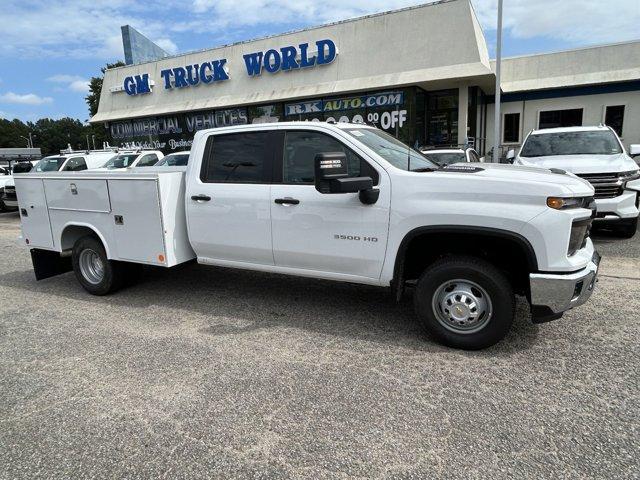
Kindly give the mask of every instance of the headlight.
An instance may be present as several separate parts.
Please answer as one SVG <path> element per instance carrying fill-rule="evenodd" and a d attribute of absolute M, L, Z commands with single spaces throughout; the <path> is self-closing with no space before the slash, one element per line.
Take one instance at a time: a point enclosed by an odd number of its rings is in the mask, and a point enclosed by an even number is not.
<path fill-rule="evenodd" d="M 635 171 L 622 172 L 618 174 L 620 181 L 624 182 L 623 183 L 623 187 L 624 185 L 625 187 L 627 182 L 635 180 L 640 179 L 640 170 L 633 170 Z"/>
<path fill-rule="evenodd" d="M 546 202 L 548 207 L 558 210 L 577 208 L 591 208 L 591 204 L 593 199 L 592 197 L 571 197 L 567 198 L 561 197 L 548 197 Z"/>

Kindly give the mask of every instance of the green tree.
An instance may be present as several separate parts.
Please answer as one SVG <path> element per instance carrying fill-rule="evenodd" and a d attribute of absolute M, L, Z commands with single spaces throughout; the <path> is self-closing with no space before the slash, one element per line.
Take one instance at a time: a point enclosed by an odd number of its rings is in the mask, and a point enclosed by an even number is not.
<path fill-rule="evenodd" d="M 7 119 L 0 119 L 0 148 L 15 148 L 26 147 L 26 141 L 23 137 L 28 137 L 29 131 L 29 126 L 18 119 L 9 120 Z"/>
<path fill-rule="evenodd" d="M 99 101 L 103 83 L 103 77 L 106 70 L 122 66 L 126 64 L 120 60 L 114 63 L 108 63 L 105 67 L 101 68 L 102 76 L 96 77 L 91 77 L 89 84 L 89 92 L 85 98 L 89 111 L 90 118 L 92 117 L 98 112 Z M 95 140 L 96 147 L 101 148 L 104 142 L 109 140 L 108 132 L 102 124 L 87 125 L 87 133 L 92 141 L 91 142 L 91 148 L 93 148 L 93 140 Z"/>
<path fill-rule="evenodd" d="M 92 117 L 98 112 L 99 100 L 103 83 L 103 76 L 107 69 L 119 67 L 126 64 L 120 60 L 114 63 L 107 63 L 106 67 L 101 68 L 102 76 L 96 77 L 91 77 L 89 84 L 89 92 L 85 98 L 89 111 L 90 116 Z"/>

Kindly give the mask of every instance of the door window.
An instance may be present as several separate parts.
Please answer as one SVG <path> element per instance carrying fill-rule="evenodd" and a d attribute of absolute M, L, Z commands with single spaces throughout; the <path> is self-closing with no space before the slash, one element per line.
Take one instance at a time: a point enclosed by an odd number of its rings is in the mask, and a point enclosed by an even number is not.
<path fill-rule="evenodd" d="M 208 140 L 200 176 L 202 182 L 209 183 L 246 183 L 250 184 L 269 183 L 271 179 L 271 170 L 273 154 L 273 146 L 271 141 L 271 132 L 246 132 L 221 135 L 212 135 Z"/>
<path fill-rule="evenodd" d="M 374 184 L 378 183 L 378 172 L 345 145 L 331 136 L 322 133 L 311 131 L 287 131 L 285 137 L 285 142 L 284 146 L 282 179 L 284 184 L 313 184 L 315 177 L 315 156 L 320 153 L 338 152 L 345 153 L 347 159 L 348 173 L 349 177 L 368 176 L 374 179 Z"/>
<path fill-rule="evenodd" d="M 84 157 L 73 157 L 68 160 L 64 166 L 63 171 L 79 171 L 86 170 L 87 166 Z"/>

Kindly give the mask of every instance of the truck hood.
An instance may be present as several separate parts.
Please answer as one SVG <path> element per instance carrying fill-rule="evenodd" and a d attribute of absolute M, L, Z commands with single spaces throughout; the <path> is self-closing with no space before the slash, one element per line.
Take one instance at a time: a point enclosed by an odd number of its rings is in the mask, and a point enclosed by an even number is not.
<path fill-rule="evenodd" d="M 518 157 L 517 162 L 522 165 L 546 168 L 559 168 L 577 174 L 612 173 L 637 170 L 638 166 L 633 159 L 624 153 L 612 155 L 566 155 L 531 157 Z"/>
<path fill-rule="evenodd" d="M 510 191 L 514 193 L 530 193 L 537 192 L 541 194 L 587 196 L 595 194 L 590 183 L 570 173 L 556 173 L 544 168 L 516 165 L 485 163 L 459 163 L 454 165 L 454 169 L 450 170 L 446 168 L 438 172 L 454 171 L 455 167 L 477 167 L 478 170 L 472 173 L 458 173 L 466 178 L 482 179 L 489 183 L 495 182 L 495 186 L 503 192 Z"/>

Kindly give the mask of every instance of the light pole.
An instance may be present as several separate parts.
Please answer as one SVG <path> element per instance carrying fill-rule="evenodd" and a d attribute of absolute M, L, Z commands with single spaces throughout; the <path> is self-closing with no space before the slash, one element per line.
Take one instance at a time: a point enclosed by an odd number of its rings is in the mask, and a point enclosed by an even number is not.
<path fill-rule="evenodd" d="M 24 138 L 22 139 L 26 140 L 27 144 L 27 148 L 31 148 L 31 145 L 30 138 L 28 138 L 24 136 L 20 135 L 20 138 Z"/>
<path fill-rule="evenodd" d="M 497 34 L 496 57 L 496 71 L 494 120 L 494 139 L 493 156 L 492 160 L 495 164 L 499 162 L 499 148 L 501 136 L 501 92 L 500 88 L 501 60 L 502 34 L 502 8 L 503 0 L 498 0 L 498 13 Z"/>

